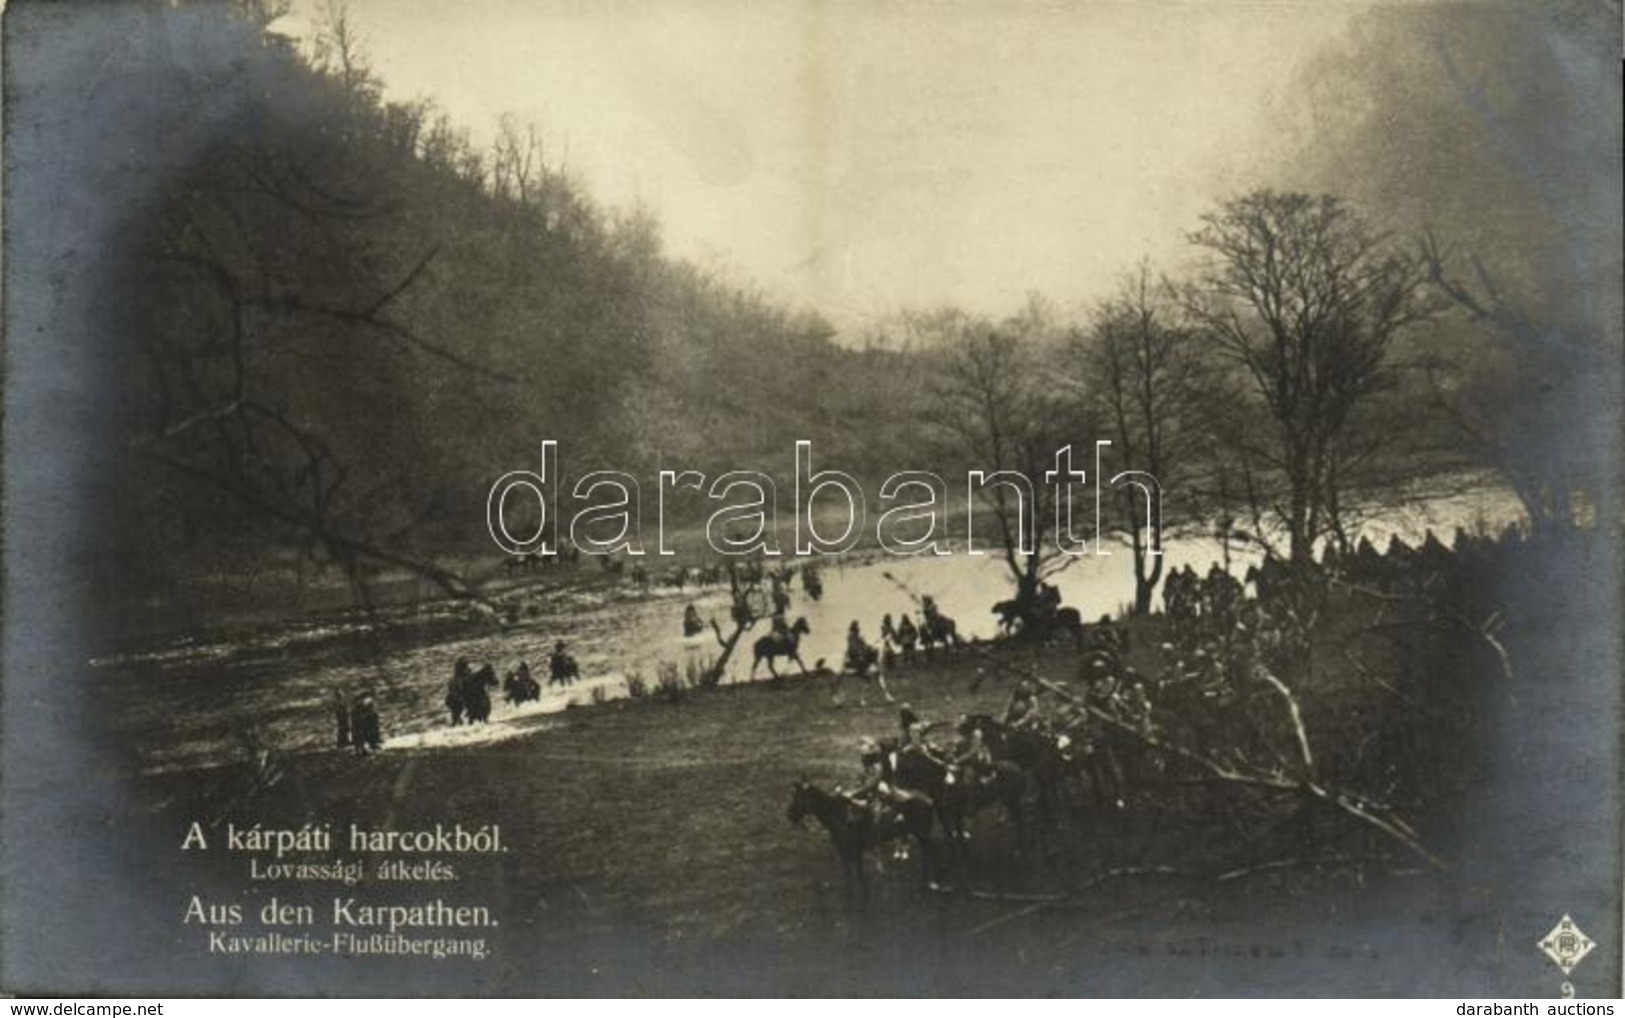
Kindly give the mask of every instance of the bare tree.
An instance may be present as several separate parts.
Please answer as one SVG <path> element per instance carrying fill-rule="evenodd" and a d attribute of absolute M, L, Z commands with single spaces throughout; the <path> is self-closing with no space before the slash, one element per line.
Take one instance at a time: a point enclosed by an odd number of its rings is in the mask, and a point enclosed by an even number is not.
<path fill-rule="evenodd" d="M 1077 392 L 1108 429 L 1117 462 L 1125 473 L 1148 473 L 1158 486 L 1158 497 L 1149 500 L 1133 486 L 1114 486 L 1121 517 L 1112 522 L 1128 534 L 1136 584 L 1135 613 L 1148 614 L 1156 586 L 1162 578 L 1164 518 L 1161 492 L 1191 468 L 1203 430 L 1195 417 L 1202 372 L 1194 335 L 1176 319 L 1178 311 L 1154 277 L 1149 263 L 1143 261 L 1122 282 L 1117 294 L 1096 307 L 1090 330 L 1074 332 L 1069 341 Z"/>
<path fill-rule="evenodd" d="M 941 359 L 941 374 L 933 417 L 952 458 L 967 463 L 984 481 L 974 487 L 975 500 L 992 515 L 1004 559 L 1016 584 L 1018 600 L 1025 606 L 1037 595 L 1043 579 L 1068 565 L 1073 558 L 1062 547 L 1068 537 L 1057 528 L 1057 504 L 1062 488 L 1049 480 L 1057 466 L 1057 452 L 1086 431 L 1073 426 L 1080 419 L 1079 408 L 1054 386 L 1044 358 L 1049 349 L 1033 315 L 998 329 L 972 318 L 958 317 Z"/>
<path fill-rule="evenodd" d="M 1347 458 L 1360 448 L 1350 440 L 1359 409 L 1396 383 L 1390 351 L 1396 335 L 1427 315 L 1419 293 L 1424 277 L 1416 260 L 1398 251 L 1336 196 L 1259 191 L 1225 202 L 1190 239 L 1213 257 L 1195 283 L 1184 289 L 1184 307 L 1222 353 L 1240 368 L 1272 428 L 1261 449 L 1283 482 L 1284 502 L 1275 512 L 1287 531 L 1290 561 L 1301 564 L 1311 559 L 1315 540 L 1330 529 L 1336 517 Z"/>
<path fill-rule="evenodd" d="M 1601 390 L 1611 382 L 1618 368 L 1583 326 L 1570 327 L 1523 304 L 1502 285 L 1480 257 L 1456 257 L 1430 232 L 1421 243 L 1422 260 L 1430 283 L 1449 300 L 1474 332 L 1465 350 L 1439 353 L 1429 361 L 1427 375 L 1434 400 L 1476 459 L 1490 466 L 1514 491 L 1536 533 L 1576 522 L 1578 494 L 1589 491 L 1602 504 L 1610 504 L 1608 481 L 1598 477 L 1597 467 L 1608 455 L 1583 439 L 1590 433 L 1588 416 L 1609 402 Z"/>

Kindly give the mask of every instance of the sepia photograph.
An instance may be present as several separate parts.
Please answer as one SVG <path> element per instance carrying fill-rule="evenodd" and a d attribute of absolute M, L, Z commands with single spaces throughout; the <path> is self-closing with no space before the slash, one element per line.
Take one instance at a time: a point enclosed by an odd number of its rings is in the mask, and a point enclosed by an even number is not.
<path fill-rule="evenodd" d="M 466 0 L 10 0 L 3 18 L 3 655 L 0 659 L 0 993 L 233 997 L 1620 997 L 1625 331 L 1622 321 L 1622 13 L 1618 0 L 898 0 Z"/>

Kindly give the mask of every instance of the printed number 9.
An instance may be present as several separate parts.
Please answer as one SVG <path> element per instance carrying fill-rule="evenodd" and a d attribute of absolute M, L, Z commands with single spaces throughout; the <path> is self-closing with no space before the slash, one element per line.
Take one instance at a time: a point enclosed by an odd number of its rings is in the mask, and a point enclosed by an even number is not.
<path fill-rule="evenodd" d="M 1570 981 L 1564 981 L 1559 988 L 1563 999 L 1572 999 L 1575 995 L 1575 987 Z"/>

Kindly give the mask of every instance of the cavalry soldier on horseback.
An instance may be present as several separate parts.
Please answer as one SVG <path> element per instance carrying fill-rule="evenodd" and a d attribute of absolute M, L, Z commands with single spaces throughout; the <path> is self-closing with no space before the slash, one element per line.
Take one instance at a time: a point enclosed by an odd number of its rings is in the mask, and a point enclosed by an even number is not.
<path fill-rule="evenodd" d="M 1082 677 L 1086 683 L 1085 697 L 1088 705 L 1102 712 L 1115 717 L 1121 713 L 1120 690 L 1120 683 L 1104 658 L 1092 658 L 1090 670 Z"/>
<path fill-rule="evenodd" d="M 350 705 L 342 691 L 335 686 L 331 691 L 331 704 L 336 724 L 336 742 L 339 749 L 349 748 L 351 741 L 352 722 Z"/>
<path fill-rule="evenodd" d="M 563 641 L 557 641 L 554 650 L 549 659 L 550 685 L 567 685 L 579 678 L 579 667 L 574 658 L 567 651 L 567 644 Z"/>
<path fill-rule="evenodd" d="M 1036 730 L 1043 725 L 1037 702 L 1037 689 L 1030 681 L 1022 680 L 1016 684 L 1011 693 L 1001 721 L 1007 728 Z"/>
<path fill-rule="evenodd" d="M 919 802 L 929 805 L 932 801 L 929 796 L 917 791 L 901 787 L 895 783 L 895 773 L 887 754 L 875 739 L 865 736 L 860 742 L 860 759 L 863 775 L 858 786 L 842 794 L 863 813 L 864 820 L 873 827 L 878 827 L 886 821 L 888 812 L 901 809 L 906 803 Z M 902 859 L 907 857 L 907 845 L 899 845 L 893 858 Z"/>
<path fill-rule="evenodd" d="M 683 632 L 685 637 L 692 637 L 704 631 L 704 624 L 695 605 L 691 603 L 685 607 L 683 622 Z"/>
<path fill-rule="evenodd" d="M 909 704 L 905 703 L 899 707 L 899 751 L 903 752 L 916 750 L 929 752 L 928 748 L 924 740 L 923 730 L 924 726 L 918 716 Z"/>
<path fill-rule="evenodd" d="M 522 703 L 539 699 L 541 690 L 539 683 L 534 679 L 527 661 L 521 661 L 515 670 L 507 675 L 504 682 L 504 692 L 509 703 L 516 706 Z"/>
<path fill-rule="evenodd" d="M 877 661 L 879 656 L 878 651 L 864 640 L 860 631 L 859 622 L 855 620 L 850 624 L 847 636 L 846 661 L 846 669 L 862 678 Z"/>
<path fill-rule="evenodd" d="M 1121 809 L 1126 805 L 1123 795 L 1123 772 L 1114 747 L 1116 741 L 1108 724 L 1096 714 L 1115 719 L 1124 719 L 1125 708 L 1118 694 L 1119 682 L 1109 670 L 1097 666 L 1086 688 L 1083 709 L 1071 704 L 1061 719 L 1060 729 L 1076 746 L 1072 755 L 1079 762 L 1093 789 L 1097 803 Z"/>
<path fill-rule="evenodd" d="M 886 780 L 887 774 L 885 755 L 876 740 L 865 736 L 860 742 L 860 762 L 862 769 L 862 778 L 857 786 L 845 793 L 848 799 L 856 805 L 868 811 L 868 819 L 873 824 L 879 824 L 884 818 L 886 810 L 896 802 L 898 797 L 896 788 Z"/>
<path fill-rule="evenodd" d="M 1131 673 L 1126 676 L 1119 702 L 1120 719 L 1143 735 L 1149 735 L 1153 733 L 1152 706 L 1143 678 L 1136 673 Z"/>
<path fill-rule="evenodd" d="M 919 632 L 909 615 L 905 613 L 901 617 L 895 632 L 895 640 L 906 661 L 912 657 L 919 640 Z"/>
<path fill-rule="evenodd" d="M 993 763 L 992 754 L 985 742 L 981 726 L 962 714 L 956 729 L 960 737 L 949 756 L 950 780 L 955 772 L 959 773 L 967 783 L 974 784 L 983 778 L 991 768 Z"/>
<path fill-rule="evenodd" d="M 366 755 L 380 750 L 382 746 L 381 728 L 380 721 L 371 693 L 363 692 L 357 699 L 351 712 L 352 730 L 352 742 L 357 755 Z"/>
<path fill-rule="evenodd" d="M 823 588 L 820 573 L 813 564 L 809 563 L 803 567 L 801 576 L 804 591 L 811 600 L 816 601 L 822 600 Z"/>
<path fill-rule="evenodd" d="M 776 609 L 773 613 L 770 620 L 770 635 L 776 638 L 786 640 L 790 639 L 791 630 L 783 609 Z"/>
<path fill-rule="evenodd" d="M 470 662 L 467 658 L 459 658 L 455 663 L 453 676 L 448 684 L 444 702 L 450 714 L 451 724 L 455 726 L 461 723 L 464 707 L 464 690 L 468 680 L 473 674 Z"/>

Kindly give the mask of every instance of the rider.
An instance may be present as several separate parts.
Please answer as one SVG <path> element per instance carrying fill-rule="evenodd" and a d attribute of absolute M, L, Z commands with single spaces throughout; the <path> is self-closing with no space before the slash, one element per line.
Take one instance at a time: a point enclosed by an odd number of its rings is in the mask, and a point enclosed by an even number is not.
<path fill-rule="evenodd" d="M 703 631 L 704 625 L 696 606 L 690 602 L 685 608 L 683 620 L 683 631 L 685 637 L 692 637 Z"/>
<path fill-rule="evenodd" d="M 563 641 L 557 641 L 549 659 L 550 683 L 561 684 L 567 684 L 577 677 L 578 668 L 574 659 L 567 651 L 567 644 Z"/>
<path fill-rule="evenodd" d="M 1030 681 L 1022 680 L 1015 685 L 1007 702 L 1002 721 L 1006 727 L 1014 729 L 1030 729 L 1040 727 L 1041 721 L 1037 700 L 1037 689 Z"/>
<path fill-rule="evenodd" d="M 821 599 L 823 590 L 820 574 L 815 566 L 810 563 L 803 567 L 802 576 L 803 589 L 812 600 L 816 601 Z"/>
<path fill-rule="evenodd" d="M 352 744 L 357 755 L 363 755 L 380 750 L 382 745 L 380 721 L 371 692 L 363 692 L 356 700 L 351 712 L 352 726 Z"/>
<path fill-rule="evenodd" d="M 855 804 L 868 810 L 870 823 L 877 824 L 881 822 L 888 807 L 895 803 L 897 796 L 894 788 L 886 779 L 885 755 L 876 740 L 865 736 L 859 743 L 862 777 L 858 785 L 844 794 Z"/>
<path fill-rule="evenodd" d="M 898 748 L 899 752 L 920 752 L 930 755 L 930 747 L 925 738 L 926 726 L 908 703 L 903 703 L 899 709 L 899 733 Z"/>
<path fill-rule="evenodd" d="M 1099 657 L 1092 659 L 1090 671 L 1085 677 L 1086 684 L 1086 700 L 1089 706 L 1103 713 L 1116 716 L 1121 712 L 1120 683 L 1105 659 Z"/>
<path fill-rule="evenodd" d="M 1143 735 L 1151 734 L 1153 727 L 1151 716 L 1152 704 L 1143 679 L 1138 673 L 1129 672 L 1125 676 L 1124 687 L 1119 700 L 1122 720 Z"/>
<path fill-rule="evenodd" d="M 1049 583 L 1041 583 L 1037 596 L 1037 606 L 1040 617 L 1045 618 L 1053 618 L 1061 606 L 1062 602 L 1062 596 L 1057 586 Z"/>
<path fill-rule="evenodd" d="M 453 676 L 448 684 L 444 702 L 451 715 L 451 723 L 456 726 L 461 720 L 463 701 L 463 693 L 468 680 L 472 675 L 472 668 L 468 658 L 458 658 L 455 664 Z"/>
<path fill-rule="evenodd" d="M 770 620 L 771 630 L 771 635 L 782 641 L 787 641 L 791 634 L 789 625 L 782 609 L 776 609 L 773 613 Z"/>
<path fill-rule="evenodd" d="M 848 669 L 860 675 L 866 672 L 878 654 L 862 637 L 858 621 L 854 620 L 850 624 L 847 636 L 846 663 Z"/>
<path fill-rule="evenodd" d="M 340 750 L 350 747 L 352 724 L 350 704 L 341 689 L 334 687 L 331 691 L 331 704 L 336 724 L 336 738 L 337 746 Z"/>
<path fill-rule="evenodd" d="M 899 645 L 906 653 L 912 651 L 919 638 L 918 630 L 910 616 L 905 613 L 901 617 L 896 629 L 896 638 Z"/>
<path fill-rule="evenodd" d="M 959 769 L 967 782 L 973 784 L 992 767 L 992 755 L 985 743 L 981 727 L 965 715 L 961 715 L 956 729 L 960 737 L 953 749 L 949 759 L 950 766 Z"/>

